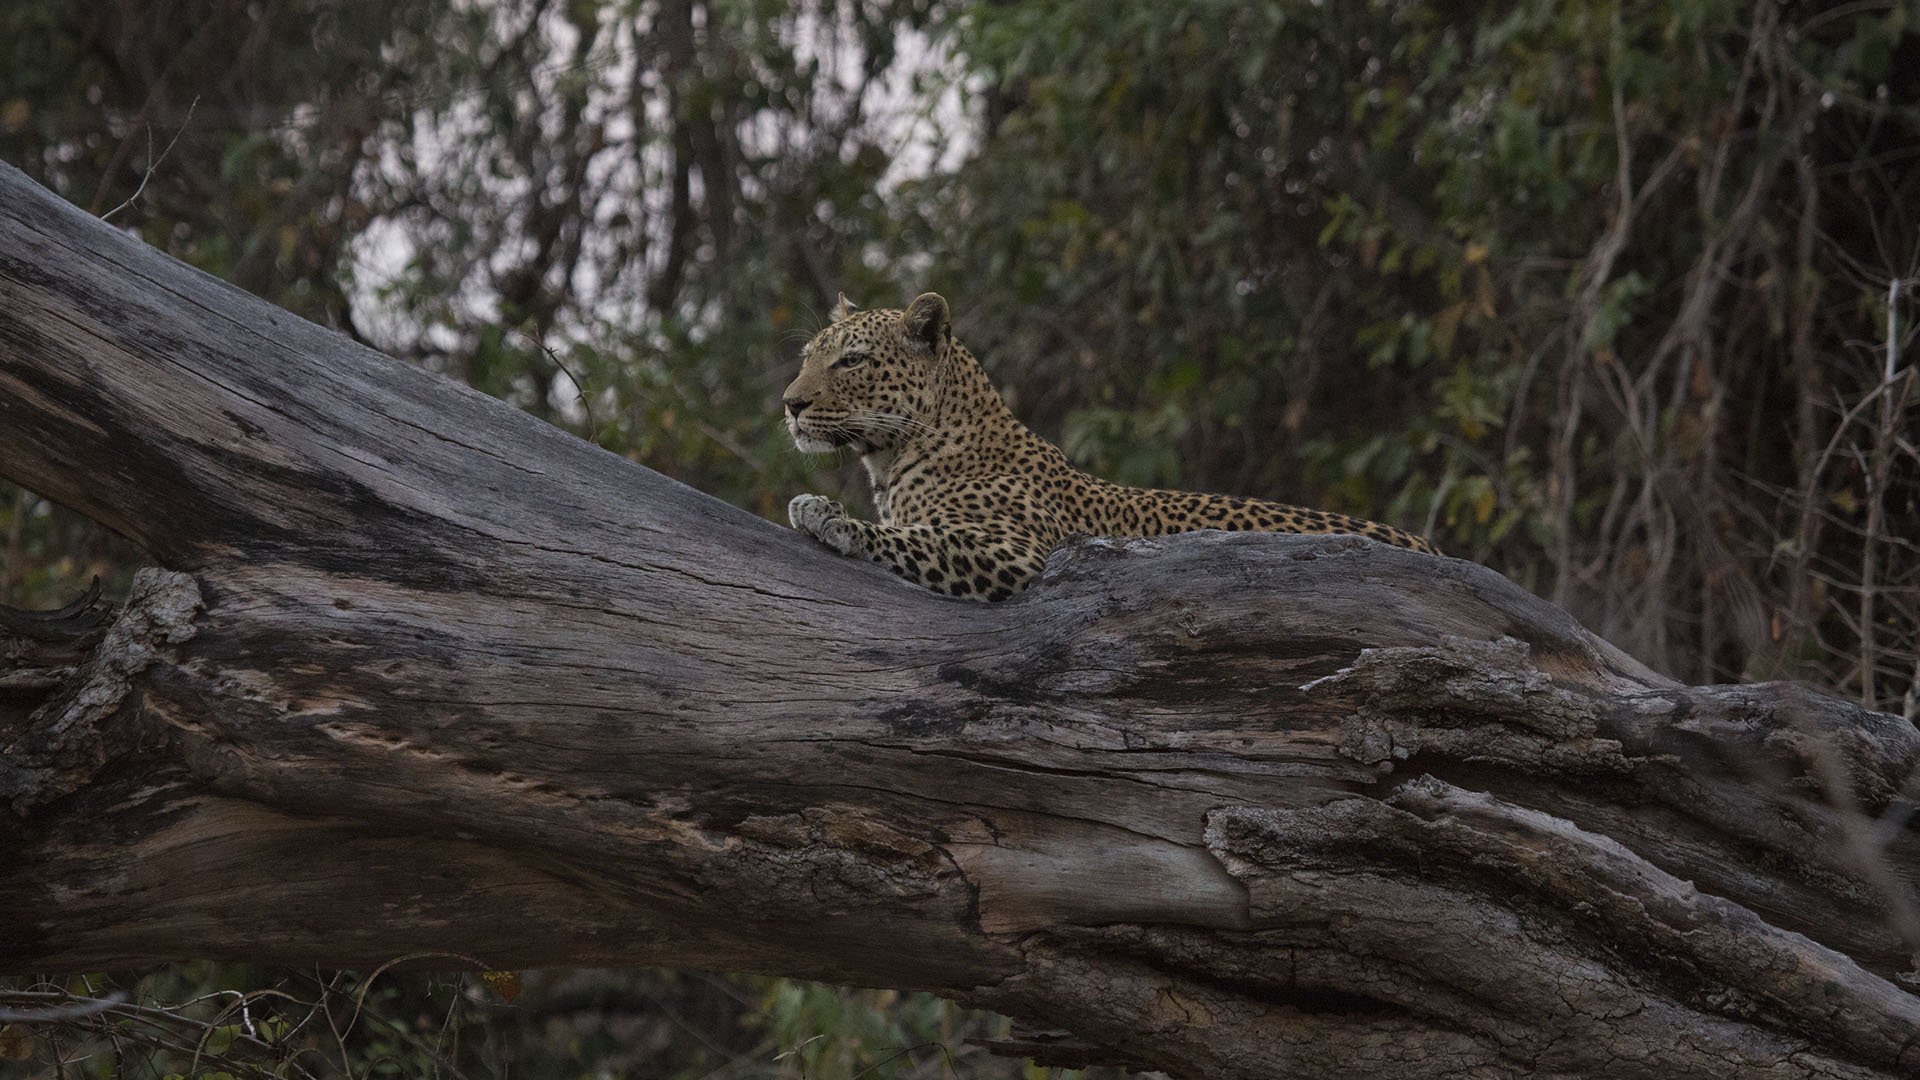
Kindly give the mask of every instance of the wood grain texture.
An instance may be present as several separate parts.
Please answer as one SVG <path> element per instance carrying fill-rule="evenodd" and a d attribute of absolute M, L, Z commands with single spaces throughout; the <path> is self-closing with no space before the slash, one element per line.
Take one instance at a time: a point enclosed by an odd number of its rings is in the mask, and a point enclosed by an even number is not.
<path fill-rule="evenodd" d="M 1905 1077 L 1920 1075 L 1920 1000 L 1900 984 L 1920 936 L 1910 924 L 1920 838 L 1908 817 L 1920 747 L 1913 725 L 1792 685 L 1686 687 L 1657 676 L 1491 570 L 1349 538 L 1203 533 L 1151 541 L 1086 541 L 1057 554 L 1039 586 L 999 606 L 942 599 L 579 441 L 475 392 L 368 351 L 151 251 L 0 166 L 0 473 L 114 527 L 153 559 L 115 623 L 63 659 L 0 622 L 0 849 L 0 970 L 75 970 L 201 957 L 349 966 L 432 952 L 443 967 L 665 964 L 929 989 L 1066 1034 L 1020 1034 L 1008 1049 L 1064 1061 L 1123 1061 L 1190 1077 Z"/>

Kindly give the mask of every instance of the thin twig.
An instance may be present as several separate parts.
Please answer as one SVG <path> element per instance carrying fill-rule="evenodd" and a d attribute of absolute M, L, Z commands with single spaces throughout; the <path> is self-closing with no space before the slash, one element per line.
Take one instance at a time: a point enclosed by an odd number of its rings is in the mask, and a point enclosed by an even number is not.
<path fill-rule="evenodd" d="M 1877 707 L 1876 676 L 1877 633 L 1874 609 L 1877 596 L 1879 541 L 1883 526 L 1891 455 L 1889 443 L 1897 434 L 1894 428 L 1898 415 L 1894 382 L 1898 354 L 1897 307 L 1903 282 L 1898 276 L 1888 282 L 1887 304 L 1886 358 L 1882 381 L 1878 389 L 1881 398 L 1879 422 L 1874 433 L 1870 467 L 1864 470 L 1867 487 L 1867 517 L 1861 552 L 1861 586 L 1859 598 L 1860 650 L 1860 687 L 1862 706 L 1870 710 Z"/>
<path fill-rule="evenodd" d="M 151 127 L 148 128 L 148 144 L 149 163 L 136 190 L 125 201 L 101 216 L 101 221 L 109 220 L 121 210 L 132 205 L 143 191 L 151 177 L 173 148 L 190 123 L 195 108 L 199 99 L 197 94 L 190 104 L 183 122 L 157 159 L 152 157 L 151 146 Z"/>
<path fill-rule="evenodd" d="M 23 1009 L 0 1008 L 0 1022 L 15 1022 L 26 1023 L 64 1021 L 85 1018 L 113 1008 L 125 1000 L 125 995 L 117 991 L 98 998 L 75 998 L 71 995 L 25 991 L 0 992 L 0 1001 L 19 1003 L 46 999 L 49 1003 L 46 1007 Z"/>
<path fill-rule="evenodd" d="M 585 411 L 588 427 L 587 441 L 599 446 L 597 439 L 598 424 L 593 412 L 585 383 L 572 372 L 560 359 L 556 351 L 541 340 L 533 339 L 536 345 L 561 372 L 565 374 L 576 389 L 576 396 Z"/>
<path fill-rule="evenodd" d="M 1896 276 L 1888 282 L 1887 309 L 1886 356 L 1883 381 L 1891 384 L 1896 372 L 1898 359 L 1899 341 L 1897 330 L 1897 304 L 1904 281 Z"/>

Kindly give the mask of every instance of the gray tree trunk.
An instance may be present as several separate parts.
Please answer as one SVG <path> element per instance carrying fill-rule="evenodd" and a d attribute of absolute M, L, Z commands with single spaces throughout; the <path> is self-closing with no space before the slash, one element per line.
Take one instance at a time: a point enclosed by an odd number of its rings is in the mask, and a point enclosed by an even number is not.
<path fill-rule="evenodd" d="M 1920 1075 L 1920 1000 L 1899 982 L 1920 943 L 1911 905 L 1920 836 L 1908 817 L 1920 747 L 1913 725 L 1794 685 L 1686 687 L 1657 676 L 1493 571 L 1348 538 L 1216 534 L 1072 546 L 1029 594 L 996 606 L 944 600 L 582 442 L 467 388 L 380 356 L 173 261 L 0 167 L 0 474 L 112 526 L 154 562 L 103 636 L 81 615 L 10 619 L 0 633 L 0 971 L 93 969 L 200 957 L 364 967 L 423 952 L 439 967 L 663 964 L 932 990 L 1031 1024 L 1007 1049 L 1052 1060 L 1129 1062 L 1186 1077 L 1911 1077 Z"/>

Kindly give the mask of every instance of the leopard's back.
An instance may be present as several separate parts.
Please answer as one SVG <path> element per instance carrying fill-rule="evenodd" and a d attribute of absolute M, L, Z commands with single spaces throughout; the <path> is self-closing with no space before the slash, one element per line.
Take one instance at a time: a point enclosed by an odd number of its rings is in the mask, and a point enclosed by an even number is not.
<path fill-rule="evenodd" d="M 1157 536 L 1203 529 L 1305 533 L 1351 533 L 1416 551 L 1439 554 L 1426 539 L 1392 526 L 1337 513 L 1237 496 L 1129 487 L 1101 480 L 1074 467 L 1063 452 L 1015 419 L 972 355 L 952 337 L 948 305 L 936 294 L 923 294 L 905 311 L 852 311 L 843 299 L 835 322 L 807 344 L 801 373 L 785 393 L 788 423 L 798 448 L 817 452 L 850 445 L 862 451 L 881 521 L 860 522 L 820 496 L 798 495 L 788 507 L 792 523 L 843 553 L 867 558 L 935 591 L 976 599 L 1005 599 L 1037 579 L 1051 550 L 1070 535 Z"/>

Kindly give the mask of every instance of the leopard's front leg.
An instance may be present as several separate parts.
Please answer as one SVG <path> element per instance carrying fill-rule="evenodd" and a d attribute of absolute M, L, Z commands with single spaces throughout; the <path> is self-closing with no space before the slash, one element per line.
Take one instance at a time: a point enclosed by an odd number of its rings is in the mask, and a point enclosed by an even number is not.
<path fill-rule="evenodd" d="M 789 519 L 795 529 L 806 532 L 838 552 L 874 562 L 915 583 L 944 594 L 981 600 L 1003 600 L 1024 589 L 1043 569 L 1048 548 L 1035 537 L 1010 530 L 977 526 L 938 528 L 925 525 L 878 525 L 850 517 L 839 504 L 818 495 L 802 494 L 789 501 Z"/>

